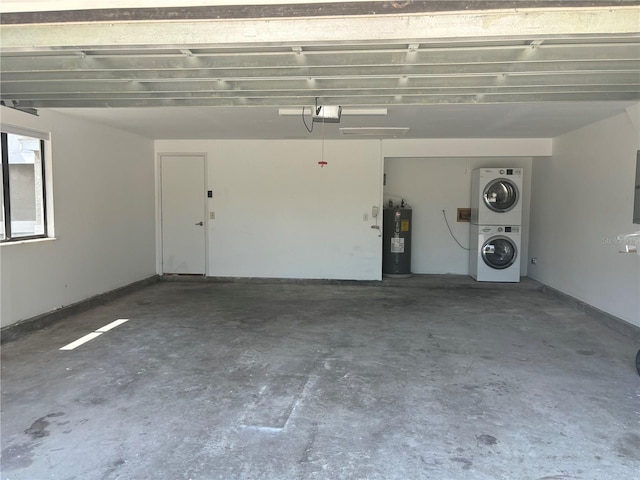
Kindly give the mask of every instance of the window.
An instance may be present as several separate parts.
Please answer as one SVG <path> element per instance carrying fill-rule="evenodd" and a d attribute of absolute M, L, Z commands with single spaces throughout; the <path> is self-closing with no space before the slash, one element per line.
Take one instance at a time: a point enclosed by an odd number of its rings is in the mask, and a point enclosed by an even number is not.
<path fill-rule="evenodd" d="M 0 242 L 47 237 L 46 212 L 45 172 L 44 163 L 45 141 L 39 138 L 12 133 L 2 132 L 1 137 L 2 166 L 0 172 Z"/>

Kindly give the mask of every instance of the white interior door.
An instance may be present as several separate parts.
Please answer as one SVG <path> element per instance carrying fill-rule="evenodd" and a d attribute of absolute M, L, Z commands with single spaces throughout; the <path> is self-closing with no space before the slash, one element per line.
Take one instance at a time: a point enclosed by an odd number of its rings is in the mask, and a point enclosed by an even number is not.
<path fill-rule="evenodd" d="M 163 155 L 161 159 L 161 211 L 162 233 L 162 273 L 181 274 L 205 274 L 205 199 L 206 195 L 205 178 L 205 158 L 201 156 L 185 156 Z"/>

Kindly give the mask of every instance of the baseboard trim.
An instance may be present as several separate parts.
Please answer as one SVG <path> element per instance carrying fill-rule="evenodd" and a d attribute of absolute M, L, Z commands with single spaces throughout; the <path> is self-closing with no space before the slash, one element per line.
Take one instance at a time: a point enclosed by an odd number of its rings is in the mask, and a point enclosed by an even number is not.
<path fill-rule="evenodd" d="M 540 283 L 540 290 L 545 294 L 572 306 L 578 310 L 586 314 L 615 331 L 625 336 L 632 338 L 635 342 L 640 343 L 640 327 L 632 324 L 620 318 L 596 308 L 572 296 L 547 285 Z"/>
<path fill-rule="evenodd" d="M 381 286 L 383 282 L 375 280 L 353 280 L 331 279 L 315 279 L 293 278 L 259 277 L 236 277 L 214 276 L 190 275 L 173 275 L 167 274 L 159 277 L 160 281 L 169 282 L 191 282 L 214 283 L 262 284 L 280 284 L 285 285 L 289 284 L 306 285 L 351 285 L 374 286 Z"/>
<path fill-rule="evenodd" d="M 90 297 L 86 299 L 37 316 L 22 320 L 2 328 L 0 331 L 0 344 L 4 344 L 22 337 L 29 333 L 45 328 L 71 315 L 77 314 L 97 306 L 113 300 L 158 282 L 160 277 L 156 275 L 134 282 L 107 292 Z"/>

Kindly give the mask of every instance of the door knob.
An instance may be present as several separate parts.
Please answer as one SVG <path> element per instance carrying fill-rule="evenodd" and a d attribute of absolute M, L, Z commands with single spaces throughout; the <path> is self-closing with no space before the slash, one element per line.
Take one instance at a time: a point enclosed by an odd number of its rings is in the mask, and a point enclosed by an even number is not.
<path fill-rule="evenodd" d="M 203 222 L 201 221 L 195 224 L 195 225 L 199 226 L 203 226 Z"/>

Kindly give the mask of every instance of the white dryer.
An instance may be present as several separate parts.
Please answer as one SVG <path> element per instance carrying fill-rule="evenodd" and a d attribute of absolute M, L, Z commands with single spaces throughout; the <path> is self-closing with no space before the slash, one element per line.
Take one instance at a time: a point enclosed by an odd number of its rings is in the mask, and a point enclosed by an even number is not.
<path fill-rule="evenodd" d="M 471 223 L 479 225 L 522 225 L 522 200 L 523 168 L 482 168 L 473 171 L 471 177 Z"/>
<path fill-rule="evenodd" d="M 491 226 L 471 225 L 470 249 L 470 259 L 469 270 L 471 277 L 478 281 L 493 282 L 520 282 L 520 265 L 521 227 L 517 225 L 509 226 L 495 225 Z"/>

